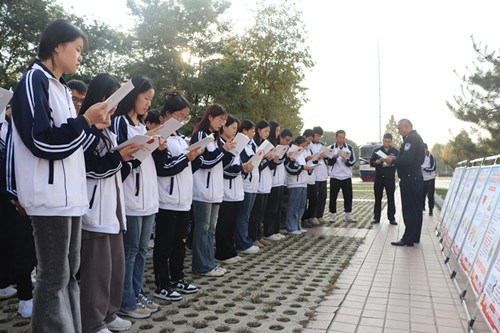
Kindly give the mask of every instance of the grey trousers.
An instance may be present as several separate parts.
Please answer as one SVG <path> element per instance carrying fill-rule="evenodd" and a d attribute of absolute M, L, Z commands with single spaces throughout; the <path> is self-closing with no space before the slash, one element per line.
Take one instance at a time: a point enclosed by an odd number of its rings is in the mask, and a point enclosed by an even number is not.
<path fill-rule="evenodd" d="M 121 304 L 125 270 L 125 264 L 123 238 L 123 233 L 115 234 L 106 234 L 83 231 L 82 238 L 82 243 L 80 277 L 80 296 L 81 306 L 82 328 L 84 333 L 94 333 L 106 327 L 106 323 L 114 321 Z"/>
<path fill-rule="evenodd" d="M 42 332 L 50 332 L 81 333 L 80 303 L 78 282 L 75 277 L 80 265 L 81 229 L 81 217 L 65 217 L 31 216 L 37 261 L 37 272 L 33 303 L 33 311 L 31 319 L 31 332 L 35 333 Z"/>

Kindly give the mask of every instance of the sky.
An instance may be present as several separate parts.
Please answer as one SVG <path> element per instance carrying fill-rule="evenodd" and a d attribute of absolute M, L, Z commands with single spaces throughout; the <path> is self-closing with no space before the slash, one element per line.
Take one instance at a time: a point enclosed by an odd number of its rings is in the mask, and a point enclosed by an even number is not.
<path fill-rule="evenodd" d="M 500 1 L 496 0 L 438 0 L 405 1 L 371 0 L 346 1 L 334 0 L 296 0 L 297 8 L 303 12 L 302 18 L 308 32 L 308 43 L 315 67 L 307 72 L 303 85 L 308 88 L 306 95 L 309 101 L 300 109 L 306 129 L 319 125 L 325 130 L 334 131 L 341 129 L 347 131 L 347 137 L 358 144 L 379 141 L 379 81 L 378 50 L 380 50 L 380 97 L 382 132 L 391 115 L 397 119 L 408 118 L 430 147 L 436 143 L 446 143 L 463 128 L 470 132 L 472 124 L 458 121 L 445 104 L 461 93 L 461 77 L 476 60 L 471 37 L 487 46 L 491 50 L 500 49 L 500 21 L 497 16 L 500 11 Z M 126 0 L 117 0 L 106 2 L 99 0 L 58 0 L 64 7 L 82 16 L 93 16 L 115 27 L 125 29 L 133 27 L 133 22 L 127 14 Z M 252 11 L 255 1 L 243 0 L 235 0 L 226 15 L 235 23 L 234 29 L 240 31 L 252 23 Z"/>

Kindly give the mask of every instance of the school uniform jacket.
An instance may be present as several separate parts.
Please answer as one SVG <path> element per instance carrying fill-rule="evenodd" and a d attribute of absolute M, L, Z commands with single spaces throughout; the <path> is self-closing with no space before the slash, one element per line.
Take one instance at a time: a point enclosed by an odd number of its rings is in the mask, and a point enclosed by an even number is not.
<path fill-rule="evenodd" d="M 303 154 L 301 154 L 294 162 L 288 157 L 285 162 L 285 167 L 287 174 L 287 188 L 307 187 L 308 182 L 309 178 L 308 172 L 304 169 L 304 165 L 307 165 Z"/>
<path fill-rule="evenodd" d="M 223 166 L 221 162 L 226 154 L 233 155 L 227 152 L 226 152 L 224 148 L 218 146 L 217 142 L 215 141 L 209 144 L 203 153 L 196 158 L 200 163 L 193 168 L 193 200 L 210 203 L 222 203 L 224 194 L 223 171 Z M 193 144 L 208 136 L 206 132 L 200 131 L 194 134 L 191 139 L 191 144 Z"/>
<path fill-rule="evenodd" d="M 70 91 L 63 78 L 57 80 L 51 72 L 42 64 L 37 62 L 22 78 L 17 86 L 12 99 L 13 145 L 15 150 L 14 159 L 16 180 L 17 197 L 29 216 L 83 216 L 88 207 L 86 179 L 84 155 L 82 147 L 91 132 L 97 134 L 98 130 L 94 126 L 90 129 L 84 116 L 77 117 Z"/>
<path fill-rule="evenodd" d="M 276 168 L 273 170 L 272 175 L 272 187 L 276 187 L 285 186 L 286 184 L 286 172 L 284 163 L 286 160 L 286 151 L 285 153 L 281 159 L 276 163 Z"/>
<path fill-rule="evenodd" d="M 336 155 L 340 149 L 351 152 L 350 158 L 344 163 L 341 156 L 336 159 L 332 158 L 328 158 L 327 162 L 329 166 L 329 173 L 330 177 L 339 180 L 344 180 L 352 177 L 352 166 L 355 164 L 356 160 L 355 154 L 353 148 L 348 144 L 346 142 L 342 148 L 338 147 L 337 142 L 330 147 L 335 150 L 334 155 Z"/>
<path fill-rule="evenodd" d="M 425 157 L 422 166 L 424 169 L 422 170 L 423 180 L 427 181 L 435 179 L 436 175 L 436 162 L 435 158 L 433 154 L 429 152 Z"/>
<path fill-rule="evenodd" d="M 316 175 L 315 173 L 316 169 L 312 170 L 314 171 L 308 172 L 308 179 L 307 184 L 310 185 L 314 185 L 316 181 Z M 314 154 L 310 148 L 311 147 L 307 148 L 303 151 L 304 158 L 305 160 L 308 156 L 312 156 Z M 310 167 L 319 162 L 315 161 L 309 160 L 310 161 L 306 161 L 306 165 Z"/>
<path fill-rule="evenodd" d="M 171 135 L 167 140 L 167 149 L 163 151 L 157 150 L 152 153 L 155 162 L 158 182 L 159 196 L 159 205 L 161 209 L 179 211 L 189 211 L 191 207 L 193 195 L 193 176 L 191 167 L 191 163 L 185 154 L 186 149 L 188 146 L 183 136 L 178 133 Z"/>
<path fill-rule="evenodd" d="M 316 167 L 313 172 L 315 175 L 316 182 L 327 181 L 328 179 L 328 169 L 324 159 L 320 159 L 318 162 L 321 166 Z M 310 148 L 313 154 L 320 151 L 320 149 L 325 145 L 321 142 L 315 143 L 313 141 L 310 145 Z"/>
<path fill-rule="evenodd" d="M 254 167 L 250 173 L 242 173 L 243 180 L 244 192 L 249 193 L 257 193 L 259 188 L 259 170 L 258 166 L 254 166 Z M 243 151 L 241 152 L 240 157 L 242 164 L 247 163 L 252 157 L 255 154 L 257 147 L 253 139 L 245 146 Z"/>
<path fill-rule="evenodd" d="M 7 117 L 4 122 L 0 123 L 0 191 L 7 195 L 10 200 L 17 199 L 17 194 L 15 190 L 15 179 L 13 153 L 12 133 L 11 120 Z"/>
<path fill-rule="evenodd" d="M 244 199 L 243 178 L 241 177 L 242 171 L 242 165 L 241 161 L 240 156 L 233 156 L 232 154 L 228 154 L 229 158 L 224 158 L 223 160 L 224 194 L 223 201 L 234 202 L 243 201 Z M 225 140 L 221 138 L 222 144 L 225 144 Z"/>
<path fill-rule="evenodd" d="M 154 214 L 158 212 L 159 204 L 158 185 L 156 173 L 155 163 L 151 154 L 141 163 L 136 160 L 129 162 L 124 168 L 125 174 L 122 175 L 125 200 L 125 205 L 126 215 L 131 216 L 146 216 Z M 113 118 L 112 131 L 117 135 L 117 143 L 120 144 L 137 135 L 144 135 L 147 131 L 145 126 L 141 122 L 137 127 L 127 114 Z"/>
<path fill-rule="evenodd" d="M 258 169 L 259 171 L 259 181 L 258 194 L 270 194 L 272 187 L 272 174 L 275 168 L 276 168 L 276 164 L 273 160 L 269 161 L 265 156 L 261 162 Z"/>
<path fill-rule="evenodd" d="M 96 138 L 97 144 L 89 145 L 84 151 L 87 182 L 87 195 L 89 202 L 89 208 L 83 217 L 82 222 L 82 229 L 86 231 L 113 234 L 118 234 L 121 230 L 126 230 L 125 201 L 121 175 L 120 170 L 124 164 L 121 155 L 118 151 L 111 152 L 110 149 L 117 146 L 116 135 L 108 129 L 103 129 Z"/>

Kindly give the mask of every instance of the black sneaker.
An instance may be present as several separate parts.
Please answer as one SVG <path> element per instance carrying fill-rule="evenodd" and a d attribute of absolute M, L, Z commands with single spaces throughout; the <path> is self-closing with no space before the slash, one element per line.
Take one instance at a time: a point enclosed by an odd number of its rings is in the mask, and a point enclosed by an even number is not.
<path fill-rule="evenodd" d="M 154 297 L 159 298 L 165 300 L 174 301 L 178 301 L 182 299 L 182 296 L 177 292 L 171 288 L 162 289 L 158 288 L 157 288 L 154 293 Z"/>
<path fill-rule="evenodd" d="M 174 290 L 181 293 L 188 294 L 194 293 L 198 291 L 198 288 L 195 286 L 191 284 L 184 279 L 182 279 L 172 283 L 172 286 Z"/>

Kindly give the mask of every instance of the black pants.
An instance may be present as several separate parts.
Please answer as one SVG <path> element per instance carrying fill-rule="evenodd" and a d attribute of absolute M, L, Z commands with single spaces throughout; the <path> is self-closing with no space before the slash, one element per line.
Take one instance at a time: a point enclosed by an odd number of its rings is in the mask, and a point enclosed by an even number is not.
<path fill-rule="evenodd" d="M 184 278 L 183 270 L 186 248 L 185 250 L 184 239 L 187 235 L 189 222 L 189 211 L 177 211 L 160 209 L 156 216 L 156 223 L 153 259 L 155 279 L 155 283 L 157 287 L 164 288 L 170 287 L 170 283 Z"/>
<path fill-rule="evenodd" d="M 336 213 L 337 208 L 336 206 L 336 202 L 339 191 L 342 189 L 344 200 L 344 209 L 346 213 L 350 213 L 352 210 L 353 191 L 352 188 L 352 180 L 351 178 L 340 180 L 334 178 L 330 178 L 330 201 L 329 208 L 331 213 Z"/>
<path fill-rule="evenodd" d="M 374 210 L 374 219 L 380 222 L 381 214 L 381 210 L 384 187 L 386 192 L 388 209 L 387 210 L 387 217 L 389 221 L 395 221 L 395 202 L 394 198 L 395 186 L 395 181 L 394 177 L 378 177 L 375 179 L 374 188 L 375 201 Z"/>
<path fill-rule="evenodd" d="M 318 201 L 318 188 L 317 183 L 313 184 L 308 184 L 307 187 L 307 206 L 302 217 L 302 220 L 311 219 L 309 218 L 315 217 L 315 212 L 317 207 Z"/>
<path fill-rule="evenodd" d="M 225 260 L 237 256 L 237 253 L 235 249 L 234 236 L 238 212 L 242 201 L 233 202 L 223 201 L 220 207 L 215 233 L 216 243 L 215 258 L 219 260 Z"/>
<path fill-rule="evenodd" d="M 253 242 L 262 238 L 262 234 L 261 225 L 264 217 L 264 213 L 266 208 L 269 194 L 258 193 L 252 210 L 250 215 L 248 227 L 248 233 L 249 237 Z"/>
<path fill-rule="evenodd" d="M 30 300 L 33 296 L 31 273 L 37 264 L 31 221 L 29 217 L 19 215 L 14 205 L 3 195 L 1 200 L 0 229 L 1 245 L 2 251 L 0 257 L 0 288 L 4 288 L 12 284 L 17 284 L 17 294 L 19 300 Z"/>
<path fill-rule="evenodd" d="M 435 182 L 435 179 L 431 179 L 431 180 L 424 181 L 423 189 L 423 193 L 422 208 L 425 209 L 425 201 L 426 195 L 428 198 L 428 203 L 429 211 L 433 211 L 434 205 Z"/>
<path fill-rule="evenodd" d="M 319 218 L 323 218 L 326 203 L 327 195 L 327 181 L 316 181 L 316 185 L 318 196 L 317 200 L 318 199 L 315 212 L 314 211 L 313 217 Z"/>
<path fill-rule="evenodd" d="M 402 238 L 403 242 L 410 244 L 420 241 L 422 222 L 422 202 L 423 180 L 421 176 L 407 176 L 401 178 L 400 187 L 403 217 L 405 225 L 405 231 Z"/>
<path fill-rule="evenodd" d="M 283 208 L 284 194 L 284 190 L 285 186 L 281 186 L 277 187 L 273 187 L 268 197 L 267 203 L 264 216 L 264 236 L 267 237 L 279 233 L 280 228 L 281 212 Z"/>

